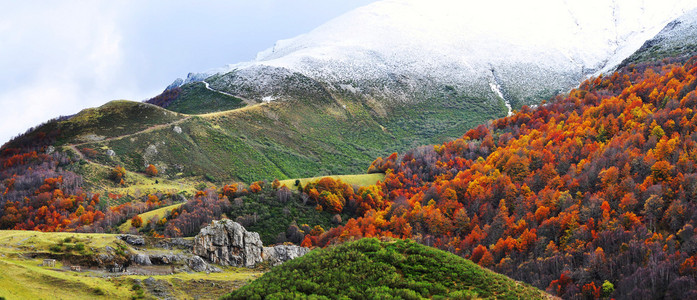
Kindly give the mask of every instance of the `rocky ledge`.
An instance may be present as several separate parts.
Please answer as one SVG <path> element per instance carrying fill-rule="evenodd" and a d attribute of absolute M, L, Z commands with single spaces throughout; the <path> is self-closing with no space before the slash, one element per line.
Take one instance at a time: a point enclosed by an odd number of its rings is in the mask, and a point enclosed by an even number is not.
<path fill-rule="evenodd" d="M 209 262 L 226 266 L 236 266 L 253 267 L 260 263 L 265 261 L 272 265 L 277 265 L 294 258 L 302 256 L 310 251 L 308 248 L 292 245 L 279 245 L 271 247 L 264 247 L 261 241 L 258 233 L 248 231 L 240 224 L 230 220 L 219 220 L 204 228 L 194 237 L 193 253 L 208 260 Z"/>

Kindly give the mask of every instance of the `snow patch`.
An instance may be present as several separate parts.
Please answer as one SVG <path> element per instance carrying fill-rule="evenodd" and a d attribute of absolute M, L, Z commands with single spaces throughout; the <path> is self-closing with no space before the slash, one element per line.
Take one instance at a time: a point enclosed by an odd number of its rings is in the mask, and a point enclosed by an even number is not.
<path fill-rule="evenodd" d="M 360 93 L 361 91 L 361 89 L 350 84 L 339 84 L 339 87 L 345 90 L 355 94 L 356 93 Z"/>
<path fill-rule="evenodd" d="M 512 109 L 512 107 L 510 103 L 504 96 L 501 91 L 501 88 L 499 84 L 494 80 L 492 80 L 489 84 L 492 91 L 499 97 L 504 101 L 504 103 L 508 110 L 507 116 L 511 116 L 513 114 Z"/>

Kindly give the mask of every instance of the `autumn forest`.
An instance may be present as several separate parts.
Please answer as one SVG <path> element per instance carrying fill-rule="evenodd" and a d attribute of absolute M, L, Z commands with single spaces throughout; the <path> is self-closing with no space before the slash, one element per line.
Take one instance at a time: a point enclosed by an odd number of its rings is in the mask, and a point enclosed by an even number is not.
<path fill-rule="evenodd" d="M 466 132 L 462 137 L 439 145 L 424 146 L 375 160 L 367 172 L 387 174 L 378 184 L 360 187 L 329 178 L 306 184 L 284 185 L 261 181 L 247 185 L 234 183 L 200 190 L 183 205 L 162 218 L 142 221 L 137 214 L 177 202 L 177 194 L 150 194 L 123 202 L 124 195 L 88 193 L 82 178 L 69 167 L 79 162 L 79 157 L 48 148 L 60 132 L 44 132 L 30 142 L 2 150 L 0 161 L 0 229 L 91 232 L 115 232 L 118 225 L 129 221 L 140 232 L 154 236 L 191 236 L 212 220 L 227 217 L 264 230 L 262 237 L 273 242 L 291 242 L 311 247 L 321 247 L 365 237 L 390 237 L 409 239 L 450 252 L 564 298 L 581 297 L 663 298 L 696 299 L 697 295 L 697 69 L 697 60 L 664 59 L 658 62 L 631 64 L 612 74 L 589 79 L 575 89 L 535 107 L 524 107 L 509 117 L 494 120 Z M 113 168 L 113 184 L 123 184 L 119 168 Z M 292 215 L 303 222 L 277 221 L 285 215 Z M 282 216 L 262 212 L 276 209 L 282 212 Z M 158 176 L 153 165 L 146 174 Z"/>

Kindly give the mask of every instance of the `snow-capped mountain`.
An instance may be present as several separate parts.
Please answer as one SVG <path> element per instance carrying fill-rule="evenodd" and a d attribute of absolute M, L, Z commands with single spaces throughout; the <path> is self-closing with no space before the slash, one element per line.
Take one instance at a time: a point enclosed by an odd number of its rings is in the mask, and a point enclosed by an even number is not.
<path fill-rule="evenodd" d="M 693 9 L 668 24 L 655 36 L 644 43 L 641 48 L 621 63 L 624 65 L 643 61 L 660 59 L 664 57 L 675 57 L 675 56 L 687 58 L 697 55 L 697 9 Z"/>
<path fill-rule="evenodd" d="M 448 86 L 477 96 L 494 99 L 501 95 L 515 105 L 536 103 L 540 99 L 573 87 L 587 76 L 610 70 L 635 51 L 648 39 L 653 37 L 669 22 L 697 5 L 695 0 L 524 0 L 460 1 L 384 0 L 356 9 L 330 21 L 306 34 L 291 39 L 278 41 L 273 47 L 259 53 L 254 61 L 234 64 L 213 72 L 220 75 L 207 79 L 213 88 L 257 100 L 283 98 L 285 88 L 278 88 L 292 76 L 328 83 L 330 87 L 353 92 L 357 91 L 405 101 L 428 97 L 428 90 Z M 196 73 L 187 81 L 195 81 L 205 76 Z"/>

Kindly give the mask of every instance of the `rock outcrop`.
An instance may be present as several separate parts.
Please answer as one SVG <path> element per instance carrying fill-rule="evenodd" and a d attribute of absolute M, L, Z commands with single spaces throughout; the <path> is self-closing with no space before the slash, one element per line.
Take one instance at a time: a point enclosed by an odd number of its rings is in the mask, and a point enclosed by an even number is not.
<path fill-rule="evenodd" d="M 136 254 L 131 257 L 131 261 L 132 261 L 137 264 L 142 265 L 148 265 L 146 266 L 152 265 L 152 263 L 149 256 L 144 254 Z"/>
<path fill-rule="evenodd" d="M 221 220 L 219 221 L 213 221 L 212 224 L 202 229 L 200 233 L 194 237 L 193 253 L 200 256 L 213 263 L 228 266 L 236 266 L 253 267 L 262 262 L 267 261 L 272 265 L 277 265 L 283 262 L 303 255 L 310 251 L 308 248 L 290 245 L 280 245 L 272 247 L 264 247 L 261 241 L 258 233 L 248 231 L 240 224 L 230 220 Z"/>
<path fill-rule="evenodd" d="M 142 236 L 126 234 L 124 234 L 119 236 L 119 240 L 120 239 L 131 245 L 136 246 L 143 246 L 145 245 L 145 241 L 143 237 Z"/>
<path fill-rule="evenodd" d="M 202 229 L 199 234 L 195 236 L 194 241 L 193 253 L 202 257 L 213 263 L 228 266 L 239 266 L 252 267 L 262 261 L 261 256 L 263 246 L 258 233 L 254 232 L 248 232 L 241 224 L 228 220 L 221 220 L 219 221 L 213 221 L 212 224 Z"/>
<path fill-rule="evenodd" d="M 186 262 L 188 267 L 194 271 L 199 272 L 223 272 L 220 268 L 210 265 L 204 261 L 201 257 L 197 256 L 193 255 L 195 256 L 188 257 Z"/>
<path fill-rule="evenodd" d="M 267 261 L 273 266 L 279 265 L 284 262 L 307 254 L 310 250 L 309 248 L 292 245 L 277 245 L 272 247 L 264 247 L 263 249 L 262 256 L 263 260 Z"/>

